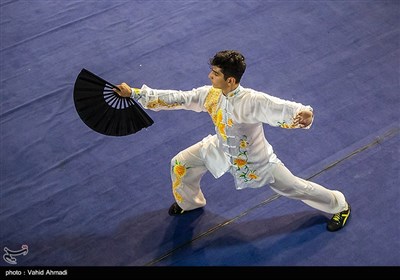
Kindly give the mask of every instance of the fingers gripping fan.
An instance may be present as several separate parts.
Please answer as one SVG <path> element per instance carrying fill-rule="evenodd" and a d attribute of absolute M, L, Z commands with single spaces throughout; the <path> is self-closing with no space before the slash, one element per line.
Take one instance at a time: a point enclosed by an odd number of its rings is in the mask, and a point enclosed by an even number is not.
<path fill-rule="evenodd" d="M 120 96 L 112 90 L 115 86 L 85 69 L 82 69 L 76 80 L 74 88 L 74 99 L 75 107 L 80 117 L 85 124 L 96 132 L 106 135 L 115 136 L 123 136 L 135 133 L 143 128 L 151 126 L 154 122 L 146 112 L 131 98 L 126 98 Z"/>

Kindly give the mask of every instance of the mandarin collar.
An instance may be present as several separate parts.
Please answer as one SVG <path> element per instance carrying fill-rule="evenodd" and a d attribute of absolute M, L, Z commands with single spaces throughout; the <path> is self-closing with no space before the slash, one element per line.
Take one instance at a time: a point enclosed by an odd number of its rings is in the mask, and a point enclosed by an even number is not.
<path fill-rule="evenodd" d="M 226 94 L 226 98 L 232 98 L 238 94 L 241 90 L 242 88 L 240 84 L 239 85 L 235 90 L 234 90 Z"/>

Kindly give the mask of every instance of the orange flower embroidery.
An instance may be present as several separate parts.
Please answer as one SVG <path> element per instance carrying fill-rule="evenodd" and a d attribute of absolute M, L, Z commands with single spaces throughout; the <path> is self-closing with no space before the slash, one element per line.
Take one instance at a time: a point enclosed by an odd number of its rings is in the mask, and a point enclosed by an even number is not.
<path fill-rule="evenodd" d="M 177 164 L 173 167 L 173 171 L 175 175 L 179 178 L 183 177 L 184 175 L 185 177 L 186 172 L 186 168 L 183 164 L 182 166 L 178 161 Z"/>
<path fill-rule="evenodd" d="M 248 177 L 252 180 L 259 178 L 258 177 L 254 172 L 250 172 L 248 175 Z"/>
<path fill-rule="evenodd" d="M 239 169 L 240 169 L 245 166 L 246 166 L 247 162 L 247 160 L 239 158 L 235 158 L 237 159 L 234 159 L 234 166 L 235 164 L 238 168 Z"/>
<path fill-rule="evenodd" d="M 172 169 L 174 174 L 175 174 L 176 178 L 173 182 L 172 187 L 174 196 L 178 202 L 182 202 L 183 200 L 182 196 L 177 192 L 177 189 L 180 185 L 181 187 L 181 178 L 185 176 L 187 171 L 190 167 L 188 167 L 177 160 L 175 160 L 175 164 Z"/>

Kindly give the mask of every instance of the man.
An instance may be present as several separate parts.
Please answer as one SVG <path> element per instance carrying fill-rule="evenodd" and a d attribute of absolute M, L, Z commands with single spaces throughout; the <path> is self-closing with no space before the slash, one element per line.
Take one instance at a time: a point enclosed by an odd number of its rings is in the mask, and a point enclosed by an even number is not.
<path fill-rule="evenodd" d="M 169 215 L 180 215 L 188 211 L 205 206 L 206 200 L 201 190 L 200 181 L 203 175 L 209 170 L 216 179 L 229 171 L 234 177 L 235 185 L 237 189 L 262 187 L 268 184 L 274 191 L 284 196 L 299 200 L 314 208 L 334 215 L 327 225 L 328 231 L 336 231 L 344 227 L 351 211 L 350 206 L 341 192 L 327 189 L 320 185 L 294 176 L 277 157 L 264 135 L 263 123 L 289 129 L 298 128 L 309 129 L 313 121 L 313 109 L 309 106 L 305 106 L 299 103 L 283 100 L 255 90 L 242 87 L 239 82 L 246 69 L 245 57 L 239 52 L 231 50 L 217 52 L 210 60 L 211 71 L 208 76 L 213 86 L 203 86 L 190 91 L 160 90 L 153 89 L 145 85 L 140 89 L 131 87 L 125 83 L 120 84 L 115 90 L 120 96 L 133 98 L 139 102 L 146 108 L 156 111 L 161 110 L 184 109 L 199 112 L 204 111 L 209 113 L 215 126 L 216 135 L 208 136 L 199 142 L 177 154 L 171 161 L 171 168 L 172 190 L 175 200 L 169 210 Z"/>

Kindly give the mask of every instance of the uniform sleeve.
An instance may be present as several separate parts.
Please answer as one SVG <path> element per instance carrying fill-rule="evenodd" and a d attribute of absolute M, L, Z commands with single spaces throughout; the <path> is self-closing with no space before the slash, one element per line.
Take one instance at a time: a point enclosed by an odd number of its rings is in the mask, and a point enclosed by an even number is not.
<path fill-rule="evenodd" d="M 137 89 L 133 88 L 131 97 L 140 103 L 144 108 L 149 109 L 154 111 L 167 110 L 177 110 L 179 109 L 190 110 L 198 112 L 204 111 L 204 104 L 207 93 L 209 91 L 209 87 L 207 86 L 200 87 L 189 91 L 171 90 L 167 90 L 153 89 L 147 86 L 148 85 L 143 85 L 141 89 Z"/>
<path fill-rule="evenodd" d="M 312 107 L 308 105 L 307 106 L 299 103 L 278 98 L 264 93 L 254 91 L 240 104 L 244 107 L 240 109 L 244 112 L 242 115 L 247 116 L 245 122 L 260 122 L 268 124 L 272 126 L 290 129 L 295 128 L 300 128 L 300 125 L 293 125 L 293 119 L 299 112 L 308 110 L 309 111 L 313 111 Z M 311 124 L 303 129 L 309 129 L 313 123 L 311 121 Z"/>

